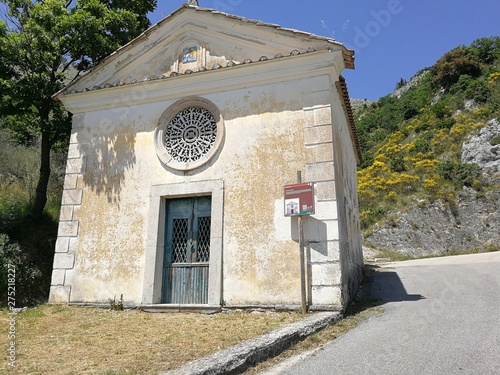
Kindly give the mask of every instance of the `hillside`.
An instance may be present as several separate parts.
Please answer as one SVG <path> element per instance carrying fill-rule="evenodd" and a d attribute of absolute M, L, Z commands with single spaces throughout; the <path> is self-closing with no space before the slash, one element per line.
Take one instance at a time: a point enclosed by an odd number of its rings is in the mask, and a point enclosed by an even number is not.
<path fill-rule="evenodd" d="M 365 245 L 377 249 L 386 249 L 412 256 L 480 251 L 500 250 L 500 37 L 476 39 L 470 46 L 460 46 L 445 54 L 434 66 L 421 70 L 408 83 L 401 79 L 393 93 L 373 103 L 358 104 L 355 114 L 364 160 L 358 171 L 361 219 Z"/>

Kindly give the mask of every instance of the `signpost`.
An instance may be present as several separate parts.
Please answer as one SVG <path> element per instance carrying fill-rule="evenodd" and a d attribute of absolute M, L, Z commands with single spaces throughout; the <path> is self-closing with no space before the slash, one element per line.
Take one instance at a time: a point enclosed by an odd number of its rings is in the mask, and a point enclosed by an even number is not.
<path fill-rule="evenodd" d="M 314 187 L 313 183 L 296 183 L 298 184 L 285 186 L 285 190 L 284 194 L 285 200 L 285 216 L 293 216 L 310 215 L 315 213 L 314 198 Z"/>
<path fill-rule="evenodd" d="M 298 216 L 299 244 L 300 267 L 301 281 L 301 308 L 302 314 L 307 314 L 307 308 L 306 274 L 305 257 L 302 216 L 307 215 L 315 214 L 314 195 L 314 183 L 301 183 L 301 172 L 297 171 L 297 184 L 284 186 L 284 212 L 285 216 Z"/>

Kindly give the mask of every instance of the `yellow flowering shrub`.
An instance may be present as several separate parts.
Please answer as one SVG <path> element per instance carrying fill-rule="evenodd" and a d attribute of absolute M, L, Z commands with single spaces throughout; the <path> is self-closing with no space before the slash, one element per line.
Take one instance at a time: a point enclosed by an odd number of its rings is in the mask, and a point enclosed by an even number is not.
<path fill-rule="evenodd" d="M 437 193 L 439 189 L 439 184 L 433 179 L 427 179 L 423 181 L 422 186 L 427 193 L 433 198 L 436 198 Z"/>
<path fill-rule="evenodd" d="M 426 190 L 429 189 L 433 189 L 438 186 L 437 182 L 435 180 L 431 179 L 428 179 L 424 180 L 422 185 Z"/>
<path fill-rule="evenodd" d="M 397 145 L 402 142 L 405 138 L 405 136 L 402 132 L 398 131 L 397 131 L 392 134 L 387 142 L 387 145 Z"/>
<path fill-rule="evenodd" d="M 396 202 L 397 200 L 397 195 L 394 191 L 390 191 L 386 196 L 385 198 L 389 201 L 392 202 Z"/>
<path fill-rule="evenodd" d="M 498 82 L 500 82 L 500 72 L 493 72 L 495 73 L 491 73 L 488 78 L 488 83 L 490 84 L 494 84 Z"/>
<path fill-rule="evenodd" d="M 390 145 L 384 149 L 384 154 L 386 157 L 391 159 L 402 154 L 406 153 L 410 148 L 410 144 L 397 144 L 393 145 Z"/>
<path fill-rule="evenodd" d="M 436 159 L 422 159 L 424 160 L 417 161 L 414 165 L 417 170 L 417 172 L 424 173 L 433 173 L 436 171 L 440 161 Z"/>
<path fill-rule="evenodd" d="M 405 173 L 400 173 L 399 176 L 403 184 L 404 183 L 406 185 L 411 185 L 416 183 L 419 181 L 419 177 L 417 176 Z"/>

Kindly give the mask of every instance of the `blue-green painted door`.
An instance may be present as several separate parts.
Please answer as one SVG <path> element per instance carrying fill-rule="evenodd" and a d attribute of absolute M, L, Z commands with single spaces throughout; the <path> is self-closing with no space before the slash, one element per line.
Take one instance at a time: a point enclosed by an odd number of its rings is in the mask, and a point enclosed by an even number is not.
<path fill-rule="evenodd" d="M 166 207 L 166 230 L 162 298 L 162 303 L 185 304 L 208 304 L 208 283 L 210 252 L 211 199 L 211 197 L 193 197 L 168 200 Z"/>

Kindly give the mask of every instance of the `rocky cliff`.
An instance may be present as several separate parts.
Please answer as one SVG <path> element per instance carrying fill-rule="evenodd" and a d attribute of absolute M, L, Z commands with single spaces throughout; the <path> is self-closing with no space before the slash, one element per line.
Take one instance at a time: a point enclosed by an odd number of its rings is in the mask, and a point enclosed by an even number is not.
<path fill-rule="evenodd" d="M 462 145 L 462 155 L 461 159 L 462 163 L 476 164 L 480 166 L 485 176 L 488 180 L 490 184 L 500 184 L 500 122 L 496 118 L 487 123 L 485 127 L 480 130 L 478 135 L 474 136 L 467 142 Z"/>
<path fill-rule="evenodd" d="M 408 212 L 396 214 L 396 218 L 391 225 L 381 226 L 376 226 L 370 236 L 364 240 L 375 248 L 393 250 L 411 256 L 419 256 L 441 254 L 453 252 L 500 250 L 500 191 L 492 191 L 480 196 L 473 190 L 465 187 L 458 197 L 456 205 L 451 206 L 440 203 L 427 204 L 423 207 L 415 206 Z"/>
<path fill-rule="evenodd" d="M 476 39 L 470 46 L 459 46 L 446 53 L 432 66 L 419 71 L 408 81 L 402 79 L 397 83 L 395 91 L 372 103 L 360 100 L 352 103 L 363 159 L 358 169 L 358 191 L 361 225 L 365 244 L 377 250 L 385 249 L 411 256 L 493 250 L 500 250 L 500 36 Z"/>
<path fill-rule="evenodd" d="M 480 166 L 487 184 L 487 188 L 481 192 L 465 187 L 458 194 L 454 202 L 437 202 L 424 204 L 415 200 L 415 206 L 406 212 L 393 212 L 390 223 L 383 226 L 375 225 L 371 234 L 365 238 L 365 242 L 379 249 L 387 249 L 411 256 L 445 254 L 449 252 L 482 251 L 500 250 L 500 144 L 498 140 L 500 136 L 500 122 L 495 119 L 490 121 L 474 136 L 462 145 L 462 163 L 475 163 Z"/>

